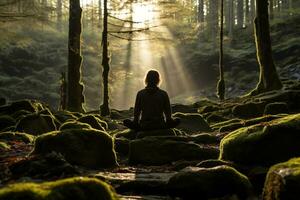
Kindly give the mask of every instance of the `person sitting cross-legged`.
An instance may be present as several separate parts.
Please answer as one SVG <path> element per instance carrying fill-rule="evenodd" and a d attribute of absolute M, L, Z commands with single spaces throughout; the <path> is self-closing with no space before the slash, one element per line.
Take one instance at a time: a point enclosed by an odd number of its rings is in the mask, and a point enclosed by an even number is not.
<path fill-rule="evenodd" d="M 171 116 L 172 112 L 169 97 L 167 92 L 159 88 L 160 79 L 160 75 L 158 71 L 154 70 L 147 71 L 147 74 L 145 80 L 146 87 L 138 92 L 136 98 L 134 109 L 134 119 L 132 120 L 127 119 L 123 121 L 124 125 L 129 128 L 137 131 L 142 130 L 149 130 L 164 129 L 173 128 L 180 124 L 180 119 L 176 118 L 174 120 Z"/>

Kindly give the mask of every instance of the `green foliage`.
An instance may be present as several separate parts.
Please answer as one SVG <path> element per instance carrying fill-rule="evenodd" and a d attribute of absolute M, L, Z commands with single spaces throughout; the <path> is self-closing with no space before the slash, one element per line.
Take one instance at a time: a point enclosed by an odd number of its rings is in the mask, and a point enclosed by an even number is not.
<path fill-rule="evenodd" d="M 18 183 L 6 186 L 0 190 L 0 200 L 8 200 L 6 199 L 15 200 L 23 199 L 30 200 L 66 200 L 70 199 L 85 200 L 92 200 L 96 199 L 109 200 L 117 200 L 118 198 L 112 187 L 104 182 L 94 178 L 80 177 L 75 177 L 51 182 L 37 183 Z"/>
<path fill-rule="evenodd" d="M 284 161 L 293 157 L 300 156 L 300 137 L 299 133 L 300 127 L 300 114 L 293 114 L 295 115 L 290 115 L 268 122 L 255 125 L 249 127 L 241 128 L 227 135 L 221 140 L 220 149 L 220 159 L 227 160 L 242 164 L 251 165 L 262 165 L 269 166 L 276 163 Z"/>
<path fill-rule="evenodd" d="M 196 197 L 201 197 L 202 199 L 219 198 L 226 196 L 234 195 L 238 195 L 239 199 L 244 199 L 250 195 L 252 186 L 247 177 L 231 167 L 223 165 L 211 168 L 197 168 L 189 170 L 188 169 L 178 173 L 169 179 L 167 186 L 168 189 L 173 196 L 179 196 L 185 199 L 193 199 Z"/>
<path fill-rule="evenodd" d="M 35 143 L 34 149 L 32 154 L 46 154 L 55 151 L 64 155 L 65 159 L 72 164 L 78 165 L 90 168 L 105 168 L 114 167 L 117 165 L 115 152 L 114 149 L 114 145 L 112 137 L 105 132 L 94 129 L 66 129 L 68 130 L 57 131 L 44 134 L 36 138 Z"/>

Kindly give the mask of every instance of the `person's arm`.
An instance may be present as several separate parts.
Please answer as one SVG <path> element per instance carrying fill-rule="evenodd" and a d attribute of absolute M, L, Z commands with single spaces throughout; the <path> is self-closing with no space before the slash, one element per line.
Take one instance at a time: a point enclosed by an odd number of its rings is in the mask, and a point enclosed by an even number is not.
<path fill-rule="evenodd" d="M 141 100 L 140 93 L 138 93 L 136 97 L 136 99 L 134 109 L 134 123 L 138 123 L 139 121 L 140 116 L 141 112 Z"/>
<path fill-rule="evenodd" d="M 165 99 L 164 103 L 165 101 L 164 108 L 164 113 L 166 118 L 166 122 L 167 121 L 171 120 L 171 115 L 172 113 L 171 108 L 170 101 L 169 97 L 167 93 L 165 93 Z"/>

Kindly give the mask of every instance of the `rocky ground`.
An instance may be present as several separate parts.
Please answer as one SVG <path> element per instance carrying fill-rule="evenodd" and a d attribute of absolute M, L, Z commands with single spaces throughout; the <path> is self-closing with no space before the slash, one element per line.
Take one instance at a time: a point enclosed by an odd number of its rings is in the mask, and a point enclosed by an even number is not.
<path fill-rule="evenodd" d="M 8 105 L 1 98 L 0 117 L 0 199 L 105 199 L 137 200 L 198 199 L 264 199 L 268 200 L 279 199 L 298 199 L 300 182 L 300 82 L 296 81 L 284 81 L 285 89 L 266 93 L 253 97 L 243 97 L 222 102 L 215 102 L 204 99 L 191 105 L 173 105 L 174 116 L 181 118 L 182 123 L 176 129 L 136 132 L 127 129 L 121 124 L 122 120 L 132 116 L 132 110 L 121 111 L 113 110 L 110 117 L 105 118 L 94 112 L 84 114 L 53 110 L 45 104 L 32 100 L 23 100 L 14 102 Z"/>

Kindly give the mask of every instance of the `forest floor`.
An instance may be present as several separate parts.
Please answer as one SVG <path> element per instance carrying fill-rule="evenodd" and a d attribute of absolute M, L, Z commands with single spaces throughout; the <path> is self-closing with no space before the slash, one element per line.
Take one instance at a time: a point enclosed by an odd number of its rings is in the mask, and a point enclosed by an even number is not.
<path fill-rule="evenodd" d="M 177 104 L 172 106 L 175 117 L 181 118 L 181 124 L 175 129 L 137 132 L 126 129 L 122 124 L 122 120 L 132 116 L 132 109 L 122 111 L 112 110 L 110 117 L 102 117 L 96 113 L 73 113 L 65 111 L 56 111 L 37 101 L 20 101 L 0 107 L 1 132 L 0 137 L 0 168 L 1 188 L 5 188 L 8 184 L 32 182 L 38 183 L 61 180 L 70 177 L 88 177 L 103 181 L 112 185 L 121 200 L 143 200 L 184 199 L 243 199 L 247 198 L 260 199 L 262 195 L 271 195 L 265 192 L 280 190 L 274 184 L 267 188 L 266 175 L 272 165 L 300 156 L 299 142 L 300 108 L 300 81 L 283 81 L 285 87 L 281 90 L 269 92 L 253 97 L 245 97 L 219 102 L 203 100 L 190 105 Z M 112 164 L 103 168 L 105 162 L 112 159 L 116 159 L 117 167 Z M 107 147 L 106 138 L 110 138 L 114 143 Z M 285 190 L 292 191 L 294 186 L 286 186 Z"/>

